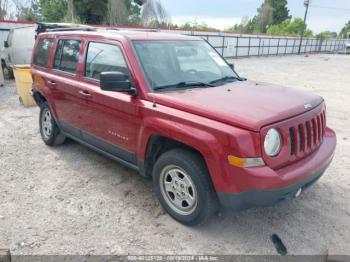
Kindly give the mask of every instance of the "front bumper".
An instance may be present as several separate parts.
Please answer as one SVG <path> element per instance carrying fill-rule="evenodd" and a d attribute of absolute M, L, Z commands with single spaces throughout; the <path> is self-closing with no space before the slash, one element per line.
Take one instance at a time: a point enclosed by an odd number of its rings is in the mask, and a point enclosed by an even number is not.
<path fill-rule="evenodd" d="M 246 168 L 241 176 L 240 185 L 249 188 L 240 192 L 218 192 L 218 197 L 222 206 L 236 210 L 240 210 L 260 206 L 270 206 L 283 201 L 291 199 L 295 197 L 299 189 L 304 190 L 310 186 L 318 180 L 326 170 L 333 158 L 336 144 L 336 138 L 335 134 L 332 130 L 327 129 L 324 140 L 320 147 L 315 152 L 298 162 L 277 170 L 273 170 L 268 167 L 254 168 Z"/>
<path fill-rule="evenodd" d="M 262 206 L 269 206 L 288 200 L 295 198 L 298 191 L 300 189 L 303 191 L 317 181 L 322 175 L 328 166 L 305 180 L 299 183 L 286 187 L 278 189 L 264 190 L 253 190 L 240 193 L 225 193 L 219 192 L 218 195 L 221 205 L 227 208 L 238 210 L 249 209 L 247 208 Z"/>

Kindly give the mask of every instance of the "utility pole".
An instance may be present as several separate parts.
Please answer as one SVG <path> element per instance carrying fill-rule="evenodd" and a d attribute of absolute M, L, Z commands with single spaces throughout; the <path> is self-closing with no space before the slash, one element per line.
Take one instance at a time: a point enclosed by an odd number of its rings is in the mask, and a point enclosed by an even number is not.
<path fill-rule="evenodd" d="M 300 40 L 299 48 L 298 53 L 299 55 L 301 51 L 301 49 L 302 43 L 305 30 L 307 26 L 306 25 L 306 21 L 308 12 L 309 4 L 310 0 L 304 0 L 304 5 L 306 8 L 304 18 L 304 27 L 302 29 Z"/>

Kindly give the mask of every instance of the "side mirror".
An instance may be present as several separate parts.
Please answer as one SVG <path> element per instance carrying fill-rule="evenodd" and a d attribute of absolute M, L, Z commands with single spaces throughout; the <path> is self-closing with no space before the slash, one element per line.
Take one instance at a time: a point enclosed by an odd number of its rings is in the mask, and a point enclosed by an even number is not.
<path fill-rule="evenodd" d="M 10 47 L 9 46 L 7 39 L 5 42 L 4 40 L 4 47 L 6 48 Z"/>
<path fill-rule="evenodd" d="M 234 71 L 234 64 L 232 63 L 228 63 L 229 67 Z"/>
<path fill-rule="evenodd" d="M 100 88 L 103 90 L 108 91 L 123 92 L 127 92 L 133 96 L 137 96 L 137 92 L 135 88 L 131 86 L 130 80 L 128 75 L 117 71 L 113 72 L 101 72 L 100 77 Z"/>

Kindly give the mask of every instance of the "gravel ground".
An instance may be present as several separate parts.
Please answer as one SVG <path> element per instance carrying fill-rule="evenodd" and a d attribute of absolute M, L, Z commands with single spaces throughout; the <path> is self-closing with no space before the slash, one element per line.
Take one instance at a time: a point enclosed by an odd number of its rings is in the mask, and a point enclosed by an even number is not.
<path fill-rule="evenodd" d="M 23 108 L 18 102 L 13 82 L 8 82 L 5 87 L 0 88 L 0 249 L 10 249 L 13 254 L 214 254 L 278 254 L 270 238 L 272 234 L 278 234 L 290 254 L 337 254 L 350 255 L 350 181 L 349 177 L 350 161 L 350 122 L 348 114 L 350 110 L 350 56 L 332 55 L 311 55 L 244 59 L 234 60 L 237 71 L 247 78 L 286 85 L 311 91 L 323 96 L 327 100 L 328 125 L 337 131 L 338 145 L 334 161 L 323 177 L 312 187 L 295 200 L 274 207 L 254 209 L 242 212 L 225 211 L 202 226 L 190 228 L 177 223 L 164 213 L 152 192 L 151 181 L 140 177 L 134 172 L 74 142 L 53 148 L 45 146 L 40 137 L 38 127 L 38 108 Z"/>

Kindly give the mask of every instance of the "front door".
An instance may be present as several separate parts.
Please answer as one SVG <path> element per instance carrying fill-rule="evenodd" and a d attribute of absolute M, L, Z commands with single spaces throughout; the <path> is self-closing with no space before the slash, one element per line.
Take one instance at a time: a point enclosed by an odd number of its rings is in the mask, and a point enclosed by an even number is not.
<path fill-rule="evenodd" d="M 126 93 L 106 91 L 101 90 L 99 86 L 100 72 L 117 71 L 130 75 L 126 61 L 120 45 L 116 42 L 92 42 L 87 43 L 85 67 L 83 74 L 84 91 L 90 95 L 85 98 L 84 109 L 81 116 L 83 124 L 82 133 L 83 139 L 89 143 L 111 154 L 131 163 L 136 164 L 137 160 L 136 158 L 137 138 L 141 125 L 141 120 L 139 108 L 140 102 L 139 97 L 133 97 Z"/>

